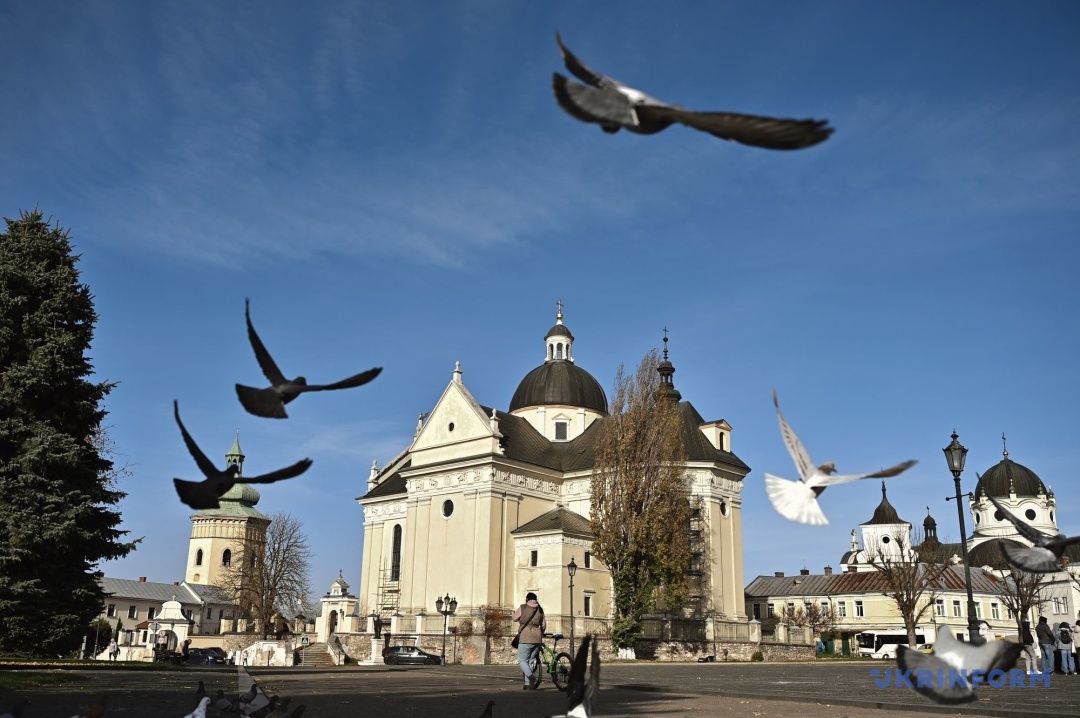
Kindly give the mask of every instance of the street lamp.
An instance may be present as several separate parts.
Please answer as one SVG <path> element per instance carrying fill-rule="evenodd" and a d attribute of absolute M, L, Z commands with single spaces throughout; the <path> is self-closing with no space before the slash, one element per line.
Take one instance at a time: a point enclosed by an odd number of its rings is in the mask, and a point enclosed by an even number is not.
<path fill-rule="evenodd" d="M 569 575 L 570 581 L 569 587 L 570 591 L 570 655 L 574 657 L 574 606 L 573 589 L 574 585 L 573 580 L 578 568 L 573 556 L 566 567 Z"/>
<path fill-rule="evenodd" d="M 441 661 L 442 665 L 445 665 L 445 654 L 448 616 L 455 612 L 458 604 L 456 598 L 451 598 L 448 593 L 444 598 L 436 598 L 436 610 L 444 616 L 444 622 Z"/>
<path fill-rule="evenodd" d="M 965 465 L 968 449 L 958 442 L 958 434 L 953 430 L 951 444 L 943 449 L 950 470 L 954 478 L 956 494 L 954 497 L 946 497 L 947 501 L 955 499 L 957 503 L 962 554 L 964 568 L 967 597 L 968 627 L 969 642 L 979 646 L 983 642 L 978 625 L 972 589 L 969 560 L 967 547 L 964 514 L 960 481 L 960 477 Z"/>

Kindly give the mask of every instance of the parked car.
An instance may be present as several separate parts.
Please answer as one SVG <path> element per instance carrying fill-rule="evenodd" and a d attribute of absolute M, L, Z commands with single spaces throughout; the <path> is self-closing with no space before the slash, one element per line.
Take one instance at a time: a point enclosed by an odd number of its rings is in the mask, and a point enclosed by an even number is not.
<path fill-rule="evenodd" d="M 440 656 L 429 653 L 412 646 L 393 646 L 388 648 L 384 648 L 382 652 L 384 663 L 390 665 L 413 664 L 436 665 L 441 663 Z"/>
<path fill-rule="evenodd" d="M 212 665 L 219 664 L 224 664 L 225 660 L 224 656 L 219 656 L 210 649 L 200 648 L 192 648 L 188 650 L 187 664 L 208 664 Z"/>
<path fill-rule="evenodd" d="M 222 659 L 223 664 L 228 662 L 227 658 L 228 655 L 223 648 L 218 647 L 210 647 L 205 650 Z"/>

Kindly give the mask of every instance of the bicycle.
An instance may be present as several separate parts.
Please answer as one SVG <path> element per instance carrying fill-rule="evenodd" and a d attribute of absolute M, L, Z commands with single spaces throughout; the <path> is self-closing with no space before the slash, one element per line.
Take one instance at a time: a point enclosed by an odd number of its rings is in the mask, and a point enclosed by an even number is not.
<path fill-rule="evenodd" d="M 562 634 L 545 633 L 542 637 L 554 639 L 554 645 L 550 648 L 541 641 L 540 649 L 533 659 L 531 666 L 534 678 L 534 688 L 542 682 L 542 669 L 546 668 L 554 684 L 560 690 L 565 692 L 568 688 L 569 680 L 572 664 L 572 657 L 566 652 L 557 652 L 557 645 L 559 640 L 566 637 Z"/>

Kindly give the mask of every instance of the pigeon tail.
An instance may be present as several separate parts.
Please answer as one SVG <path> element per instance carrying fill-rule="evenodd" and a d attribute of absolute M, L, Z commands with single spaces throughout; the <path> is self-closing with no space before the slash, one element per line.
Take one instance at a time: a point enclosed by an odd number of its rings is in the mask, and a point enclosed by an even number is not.
<path fill-rule="evenodd" d="M 283 403 L 280 394 L 272 388 L 258 389 L 242 385 L 236 384 L 236 390 L 239 401 L 247 412 L 256 416 L 283 419 L 288 417 Z"/>
<path fill-rule="evenodd" d="M 769 498 L 776 511 L 789 520 L 808 525 L 827 525 L 829 522 L 821 510 L 817 500 L 817 492 L 811 487 L 800 481 L 789 481 L 766 473 L 765 478 L 765 487 Z"/>
<path fill-rule="evenodd" d="M 955 686 L 946 679 L 943 685 L 937 686 L 934 679 L 938 676 L 946 676 L 955 675 L 956 667 L 934 656 L 901 644 L 897 649 L 897 664 L 901 670 L 909 671 L 913 677 L 920 671 L 929 672 L 929 680 L 912 681 L 915 691 L 941 705 L 958 705 L 975 701 L 976 696 L 972 686 L 959 680 Z"/>

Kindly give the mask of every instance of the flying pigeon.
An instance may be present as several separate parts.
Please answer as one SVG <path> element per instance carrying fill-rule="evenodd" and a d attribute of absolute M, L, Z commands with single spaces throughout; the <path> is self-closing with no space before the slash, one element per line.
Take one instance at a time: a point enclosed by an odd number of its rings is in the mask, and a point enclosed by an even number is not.
<path fill-rule="evenodd" d="M 264 475 L 253 477 L 240 477 L 238 466 L 230 465 L 223 471 L 218 470 L 215 466 L 198 447 L 182 423 L 178 410 L 178 402 L 174 401 L 174 416 L 189 452 L 206 478 L 203 482 L 195 482 L 174 478 L 175 489 L 183 503 L 196 510 L 219 508 L 219 498 L 237 483 L 269 483 L 298 476 L 306 471 L 313 462 L 309 459 L 304 459 L 289 467 Z M 200 680 L 198 698 L 206 695 L 205 688 Z"/>
<path fill-rule="evenodd" d="M 1005 518 L 1013 524 L 1021 536 L 1032 543 L 1033 547 L 1022 547 L 1001 543 L 1001 548 L 1006 560 L 1013 568 L 1033 573 L 1053 573 L 1062 570 L 1060 563 L 1063 554 L 1068 545 L 1080 543 L 1080 536 L 1069 538 L 1062 534 L 1050 536 L 1039 531 L 1019 519 L 1003 506 L 988 492 L 984 490 L 984 494 L 1002 514 Z M 980 485 L 982 477 L 977 475 Z"/>
<path fill-rule="evenodd" d="M 870 478 L 884 478 L 896 476 L 918 462 L 914 460 L 906 461 L 889 468 L 873 473 L 850 475 L 835 475 L 836 467 L 831 461 L 816 467 L 804 446 L 787 423 L 779 407 L 777 394 L 774 389 L 773 396 L 783 438 L 789 452 L 794 460 L 800 475 L 800 481 L 789 481 L 766 473 L 765 478 L 766 491 L 775 509 L 784 517 L 800 523 L 814 525 L 826 525 L 828 521 L 819 507 L 817 499 L 827 486 Z"/>
<path fill-rule="evenodd" d="M 194 711 L 184 717 L 185 718 L 206 718 L 207 707 L 211 701 L 210 697 L 208 695 L 201 698 L 198 705 Z"/>
<path fill-rule="evenodd" d="M 983 671 L 982 681 L 986 682 L 986 677 L 992 670 L 1000 670 L 1008 673 L 1016 664 L 1024 648 L 1019 642 L 1004 640 L 989 641 L 981 645 L 961 642 L 954 637 L 948 626 L 942 625 L 938 629 L 933 655 L 901 644 L 897 649 L 897 663 L 900 669 L 911 672 L 911 680 L 916 691 L 940 704 L 955 705 L 976 700 L 975 691 L 977 684 L 971 680 L 971 671 Z M 920 677 L 920 671 L 929 671 Z"/>
<path fill-rule="evenodd" d="M 568 708 L 567 713 L 548 717 L 551 718 L 590 718 L 592 714 L 592 703 L 599 689 L 600 661 L 597 644 L 591 635 L 587 635 L 583 640 L 574 660 L 569 678 L 568 691 Z M 586 669 L 591 645 L 591 665 L 586 676 Z"/>
<path fill-rule="evenodd" d="M 656 134 L 676 122 L 723 139 L 747 145 L 778 150 L 791 150 L 805 148 L 826 140 L 834 130 L 827 126 L 827 120 L 793 120 L 724 112 L 696 112 L 662 102 L 587 67 L 564 45 L 557 32 L 556 39 L 566 67 L 575 76 L 587 84 L 576 83 L 556 72 L 553 76 L 554 92 L 559 106 L 571 116 L 583 122 L 599 124 L 606 133 L 614 133 L 623 128 L 638 134 Z"/>
<path fill-rule="evenodd" d="M 304 392 L 340 389 L 356 387 L 368 383 L 379 375 L 381 367 L 374 368 L 333 384 L 323 385 L 308 385 L 303 375 L 291 380 L 286 379 L 270 355 L 257 334 L 250 319 L 249 300 L 245 299 L 245 313 L 248 335 L 262 372 L 271 383 L 270 387 L 259 390 L 236 383 L 236 391 L 239 399 L 245 410 L 254 415 L 269 418 L 288 418 L 284 406 Z"/>

